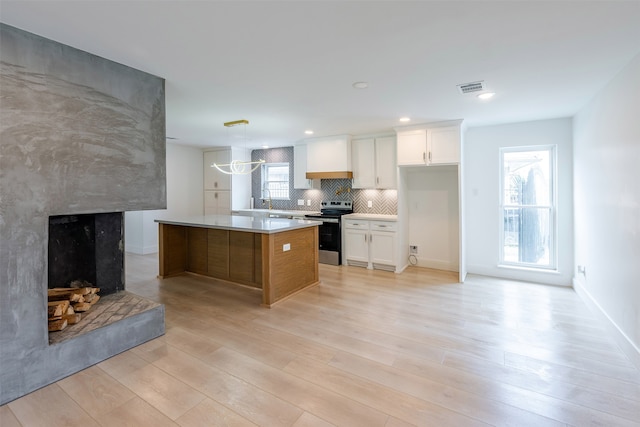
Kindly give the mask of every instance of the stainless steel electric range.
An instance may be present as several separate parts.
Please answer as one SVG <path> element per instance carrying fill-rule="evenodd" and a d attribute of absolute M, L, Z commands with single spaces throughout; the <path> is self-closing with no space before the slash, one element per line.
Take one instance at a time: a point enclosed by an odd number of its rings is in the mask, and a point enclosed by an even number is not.
<path fill-rule="evenodd" d="M 341 218 L 343 215 L 353 213 L 352 201 L 324 201 L 320 203 L 322 207 L 320 214 L 308 214 L 304 216 L 309 219 L 323 221 L 319 228 L 319 262 L 324 264 L 341 265 L 342 241 L 342 234 L 341 230 L 342 224 Z"/>

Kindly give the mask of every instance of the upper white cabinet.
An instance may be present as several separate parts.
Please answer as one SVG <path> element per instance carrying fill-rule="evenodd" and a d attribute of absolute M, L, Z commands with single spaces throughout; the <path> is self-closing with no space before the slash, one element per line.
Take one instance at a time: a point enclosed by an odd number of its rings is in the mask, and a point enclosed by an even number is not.
<path fill-rule="evenodd" d="M 384 138 L 376 138 L 375 143 L 375 151 L 376 157 L 375 161 L 376 179 L 376 188 L 385 189 L 397 189 L 397 183 L 396 138 L 392 137 L 386 137 Z"/>
<path fill-rule="evenodd" d="M 427 134 L 426 129 L 419 129 L 419 130 L 397 131 L 397 161 L 399 166 L 420 165 L 427 165 Z"/>
<path fill-rule="evenodd" d="M 307 152 L 307 173 L 325 172 L 352 172 L 351 151 L 351 138 L 348 134 L 343 136 L 328 137 L 306 140 Z"/>
<path fill-rule="evenodd" d="M 427 129 L 428 160 L 430 164 L 454 164 L 460 162 L 460 143 L 461 139 L 459 126 L 448 126 Z"/>
<path fill-rule="evenodd" d="M 307 148 L 306 144 L 294 145 L 294 189 L 305 189 L 320 188 L 320 179 L 314 179 L 316 180 L 306 178 L 307 166 Z"/>
<path fill-rule="evenodd" d="M 352 141 L 353 188 L 363 188 L 394 189 L 397 187 L 396 160 L 396 143 L 394 137 L 384 137 L 372 139 L 374 138 L 356 140 Z"/>
<path fill-rule="evenodd" d="M 397 158 L 399 166 L 437 165 L 440 164 L 456 164 L 460 162 L 460 150 L 461 140 L 459 123 L 451 124 L 448 121 L 445 125 L 437 123 L 429 124 L 419 127 L 413 126 L 407 129 L 397 128 Z"/>
<path fill-rule="evenodd" d="M 204 198 L 204 211 L 205 215 L 219 214 L 220 215 L 228 215 L 232 209 L 245 209 L 249 208 L 251 193 L 251 174 L 233 175 L 223 173 L 211 166 L 214 163 L 221 165 L 227 165 L 233 160 L 239 160 L 246 161 L 250 159 L 248 151 L 240 148 L 226 148 L 204 151 L 203 156 Z"/>
<path fill-rule="evenodd" d="M 214 163 L 219 164 L 229 164 L 231 160 L 231 149 L 221 149 L 223 150 L 209 151 L 204 152 L 204 190 L 231 190 L 231 175 L 225 174 L 221 172 L 214 167 L 211 167 Z"/>

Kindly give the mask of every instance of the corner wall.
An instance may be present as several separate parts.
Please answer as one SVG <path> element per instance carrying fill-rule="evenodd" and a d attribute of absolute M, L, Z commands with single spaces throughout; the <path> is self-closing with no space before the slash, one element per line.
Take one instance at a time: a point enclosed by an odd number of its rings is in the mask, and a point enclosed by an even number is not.
<path fill-rule="evenodd" d="M 166 150 L 167 209 L 161 210 L 139 211 L 125 212 L 125 251 L 139 254 L 148 254 L 158 252 L 158 225 L 154 219 L 165 219 L 171 217 L 197 216 L 203 214 L 203 152 L 201 148 L 191 147 L 173 143 L 166 143 Z"/>
<path fill-rule="evenodd" d="M 6 25 L 0 24 L 0 234 L 0 405 L 164 333 L 164 307 L 126 319 L 55 345 L 49 345 L 46 310 L 48 225 L 50 215 L 116 212 L 139 209 L 158 209 L 166 206 L 165 169 L 165 125 L 164 80 L 119 64 Z"/>
<path fill-rule="evenodd" d="M 573 253 L 572 152 L 572 120 L 568 118 L 469 128 L 465 134 L 463 154 L 465 199 L 464 207 L 466 264 L 469 273 L 556 285 L 570 286 L 573 273 Z M 558 256 L 558 272 L 539 272 L 527 270 L 498 267 L 499 255 L 499 195 L 500 187 L 499 178 L 500 158 L 499 151 L 501 147 L 535 146 L 536 145 L 557 145 L 557 162 L 558 216 L 557 220 L 558 238 L 557 244 Z"/>
<path fill-rule="evenodd" d="M 623 349 L 640 369 L 640 251 L 640 116 L 640 55 L 638 55 L 599 93 L 574 117 L 574 203 L 576 214 L 575 225 L 575 266 L 585 266 L 586 274 L 576 274 L 573 285 L 586 302 L 602 314 L 612 326 Z"/>

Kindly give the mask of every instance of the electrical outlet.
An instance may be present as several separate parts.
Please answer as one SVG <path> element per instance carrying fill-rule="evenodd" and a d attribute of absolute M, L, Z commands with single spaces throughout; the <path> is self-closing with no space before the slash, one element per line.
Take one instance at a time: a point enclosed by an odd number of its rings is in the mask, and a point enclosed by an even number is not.
<path fill-rule="evenodd" d="M 311 200 L 307 200 L 307 206 L 310 207 L 311 205 Z"/>
<path fill-rule="evenodd" d="M 410 245 L 410 254 L 418 254 L 418 246 L 416 245 Z"/>
<path fill-rule="evenodd" d="M 578 265 L 577 268 L 578 274 L 582 274 L 586 279 L 586 267 L 584 266 Z"/>
<path fill-rule="evenodd" d="M 298 199 L 297 201 L 297 205 L 300 206 L 304 206 L 304 199 Z"/>
<path fill-rule="evenodd" d="M 290 243 L 288 243 L 283 245 L 283 252 L 290 251 L 291 247 Z"/>
<path fill-rule="evenodd" d="M 372 208 L 372 201 L 368 200 L 370 201 L 367 201 L 367 204 L 368 208 Z"/>

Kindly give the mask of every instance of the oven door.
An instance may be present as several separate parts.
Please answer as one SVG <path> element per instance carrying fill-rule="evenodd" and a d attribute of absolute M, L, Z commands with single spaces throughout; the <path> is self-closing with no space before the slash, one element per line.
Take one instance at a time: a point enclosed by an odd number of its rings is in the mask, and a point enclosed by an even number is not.
<path fill-rule="evenodd" d="M 319 262 L 321 263 L 335 265 L 340 265 L 341 241 L 340 218 L 329 218 L 306 216 L 310 219 L 317 220 L 321 220 L 322 224 L 318 226 L 319 240 Z"/>

